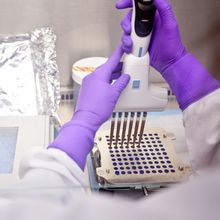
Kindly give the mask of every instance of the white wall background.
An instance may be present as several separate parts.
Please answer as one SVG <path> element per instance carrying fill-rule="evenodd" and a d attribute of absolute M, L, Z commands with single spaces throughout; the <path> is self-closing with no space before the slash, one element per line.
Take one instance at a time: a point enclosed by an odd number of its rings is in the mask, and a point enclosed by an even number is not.
<path fill-rule="evenodd" d="M 61 80 L 62 86 L 67 86 L 71 85 L 71 67 L 74 62 L 82 58 L 92 56 L 109 56 L 119 42 L 121 33 L 119 24 L 123 13 L 114 9 L 115 0 L 0 0 L 0 35 L 8 35 L 31 31 L 36 28 L 47 26 L 52 26 L 58 37 L 57 46 L 58 63 L 61 75 Z M 189 49 L 216 75 L 220 74 L 220 0 L 171 0 L 179 22 L 184 41 Z"/>

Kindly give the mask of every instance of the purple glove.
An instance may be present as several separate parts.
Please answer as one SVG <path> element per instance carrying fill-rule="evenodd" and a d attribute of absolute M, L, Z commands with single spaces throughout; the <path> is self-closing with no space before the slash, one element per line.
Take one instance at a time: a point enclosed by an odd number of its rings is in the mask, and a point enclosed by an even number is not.
<path fill-rule="evenodd" d="M 220 88 L 220 82 L 214 79 L 197 59 L 187 51 L 182 42 L 177 22 L 172 10 L 172 8 L 168 0 L 154 0 L 157 11 L 151 43 L 149 50 L 151 61 L 151 65 L 160 72 L 169 84 L 172 90 L 176 96 L 181 109 L 185 110 L 188 106 L 217 89 Z M 130 11 L 124 18 L 121 24 L 124 34 L 122 38 L 123 48 L 126 53 L 130 53 L 132 50 L 132 40 L 130 36 L 131 32 L 131 24 L 132 12 Z M 119 9 L 123 9 L 132 7 L 132 0 L 119 0 L 115 6 Z"/>
<path fill-rule="evenodd" d="M 62 127 L 57 138 L 55 140 L 49 147 L 59 149 L 65 152 L 79 165 L 81 169 L 84 169 L 86 161 L 87 156 L 93 147 L 94 140 L 95 134 L 98 129 L 105 121 L 109 119 L 115 107 L 120 95 L 127 85 L 130 79 L 129 75 L 125 74 L 121 75 L 121 71 L 122 65 L 120 64 L 120 60 L 123 54 L 122 47 L 119 47 L 108 61 L 94 72 L 85 78 L 83 81 L 78 100 L 76 110 L 73 117 L 71 121 Z M 116 79 L 113 85 L 112 80 Z"/>

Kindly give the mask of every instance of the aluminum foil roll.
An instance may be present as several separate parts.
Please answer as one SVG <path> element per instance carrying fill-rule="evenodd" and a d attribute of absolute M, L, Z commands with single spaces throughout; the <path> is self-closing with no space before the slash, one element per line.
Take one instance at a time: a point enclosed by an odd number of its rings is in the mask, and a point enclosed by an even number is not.
<path fill-rule="evenodd" d="M 30 33 L 8 37 L 0 39 L 0 116 L 19 115 L 49 115 L 53 116 L 56 115 L 60 100 L 60 84 L 58 68 L 56 62 L 56 52 L 55 47 L 56 41 L 56 37 L 51 28 L 41 28 L 43 29 L 38 29 Z"/>

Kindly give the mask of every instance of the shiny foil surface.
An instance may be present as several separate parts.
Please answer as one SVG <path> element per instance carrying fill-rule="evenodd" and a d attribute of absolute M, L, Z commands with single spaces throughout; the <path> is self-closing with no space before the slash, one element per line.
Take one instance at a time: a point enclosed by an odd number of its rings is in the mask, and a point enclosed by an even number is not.
<path fill-rule="evenodd" d="M 38 29 L 30 33 L 21 35 L 8 37 L 0 39 L 0 116 L 19 115 L 49 115 L 53 116 L 56 115 L 60 99 L 60 84 L 58 68 L 56 62 L 56 37 L 51 28 L 41 28 L 43 29 Z"/>

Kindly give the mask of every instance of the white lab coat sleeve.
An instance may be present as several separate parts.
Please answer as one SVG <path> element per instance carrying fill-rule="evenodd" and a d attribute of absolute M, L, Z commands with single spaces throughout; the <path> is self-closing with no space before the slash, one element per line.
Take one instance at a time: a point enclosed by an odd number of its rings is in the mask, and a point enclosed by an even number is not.
<path fill-rule="evenodd" d="M 200 171 L 207 168 L 207 166 L 214 166 L 220 163 L 220 89 L 219 89 L 195 103 L 188 107 L 184 114 L 184 122 L 186 134 L 186 140 L 190 155 L 192 165 L 195 171 Z"/>
<path fill-rule="evenodd" d="M 30 183 L 32 182 L 31 186 L 41 187 L 70 188 L 76 188 L 80 190 L 78 191 L 84 192 L 87 190 L 89 185 L 88 180 L 85 175 L 80 168 L 66 153 L 56 149 L 50 149 L 34 148 L 26 154 L 21 162 L 19 175 L 22 181 L 22 186 L 26 185 L 27 182 L 30 187 Z"/>

